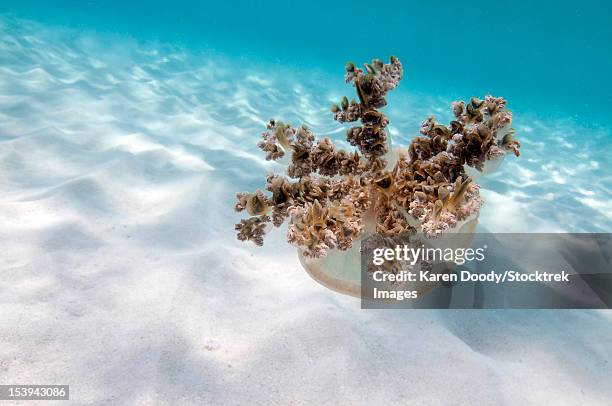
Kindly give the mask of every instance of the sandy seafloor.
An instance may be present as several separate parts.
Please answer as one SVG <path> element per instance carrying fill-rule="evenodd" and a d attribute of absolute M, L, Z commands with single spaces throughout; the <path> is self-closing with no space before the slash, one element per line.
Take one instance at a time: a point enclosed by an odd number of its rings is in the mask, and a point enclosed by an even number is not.
<path fill-rule="evenodd" d="M 70 384 L 71 404 L 230 404 L 258 405 L 279 404 L 506 404 L 609 405 L 612 401 L 612 313 L 608 311 L 361 311 L 359 301 L 326 290 L 307 276 L 281 230 L 274 230 L 262 249 L 234 241 L 233 225 L 239 217 L 233 210 L 235 192 L 263 186 L 266 172 L 281 168 L 265 161 L 254 144 L 269 117 L 310 125 L 317 134 L 342 139 L 344 131 L 327 113 L 330 103 L 353 91 L 342 84 L 342 66 L 333 78 L 316 72 L 299 75 L 214 55 L 194 54 L 169 46 L 143 46 L 135 41 L 113 42 L 92 35 L 42 27 L 28 21 L 1 18 L 0 29 L 0 383 Z M 586 129 L 569 120 L 543 122 L 536 113 L 514 111 L 517 136 L 523 143 L 523 157 L 507 159 L 500 171 L 481 182 L 486 202 L 481 214 L 482 229 L 499 232 L 574 231 L 611 231 L 612 195 L 609 152 L 598 146 L 611 135 L 606 130 Z M 430 113 L 447 120 L 449 99 L 412 93 L 400 85 L 386 110 L 395 144 L 405 144 L 417 131 L 419 123 Z"/>

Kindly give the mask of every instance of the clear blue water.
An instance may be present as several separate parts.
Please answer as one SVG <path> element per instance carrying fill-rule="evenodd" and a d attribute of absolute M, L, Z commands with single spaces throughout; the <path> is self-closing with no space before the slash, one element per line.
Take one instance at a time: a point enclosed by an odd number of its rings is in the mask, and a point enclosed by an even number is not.
<path fill-rule="evenodd" d="M 612 227 L 612 160 L 608 151 L 612 143 L 612 134 L 607 126 L 612 116 L 612 51 L 608 42 L 612 36 L 612 5 L 607 2 L 468 2 L 438 2 L 430 4 L 396 2 L 311 2 L 293 5 L 283 2 L 122 2 L 109 1 L 5 2 L 0 3 L 4 39 L 1 59 L 6 96 L 21 94 L 39 67 L 48 83 L 63 82 L 61 87 L 40 84 L 40 89 L 30 89 L 29 96 L 41 101 L 61 95 L 60 103 L 70 104 L 67 94 L 74 92 L 85 101 L 103 97 L 116 103 L 110 110 L 116 121 L 131 121 L 130 129 L 185 147 L 197 144 L 201 158 L 218 170 L 234 164 L 236 144 L 249 156 L 257 156 L 256 139 L 264 121 L 273 116 L 297 124 L 305 121 L 320 135 L 330 135 L 342 143 L 343 129 L 329 117 L 328 104 L 353 91 L 342 80 L 344 62 L 351 60 L 360 63 L 375 57 L 399 56 L 405 67 L 405 79 L 391 97 L 387 110 L 395 143 L 402 144 L 417 134 L 419 123 L 431 114 L 448 121 L 450 101 L 489 93 L 508 98 L 518 136 L 523 143 L 523 157 L 506 161 L 500 172 L 481 180 L 487 202 L 482 214 L 483 223 L 493 230 L 524 231 L 610 231 Z M 50 117 L 37 128 L 28 117 L 40 117 L 40 111 L 7 98 L 2 105 L 8 113 L 3 136 L 16 137 L 45 125 L 64 128 L 61 119 Z M 254 160 L 252 170 L 233 180 L 225 199 L 231 200 L 232 191 L 260 187 L 269 164 Z M 196 121 L 188 129 L 171 127 L 148 128 L 142 119 L 162 121 L 173 114 L 185 114 Z M 203 147 L 216 144 L 216 155 Z M 199 143 L 190 138 L 195 133 L 202 134 Z M 204 105 L 207 121 L 198 115 Z M 134 85 L 148 83 L 147 89 L 137 89 Z M 119 86 L 108 76 L 122 78 Z"/>
<path fill-rule="evenodd" d="M 467 2 L 448 1 L 422 2 L 387 1 L 383 2 L 353 1 L 348 6 L 342 2 L 314 1 L 298 3 L 278 1 L 257 2 L 240 0 L 236 1 L 47 1 L 20 1 L 0 2 L 0 10 L 46 23 L 128 36 L 142 40 L 178 44 L 193 49 L 212 49 L 241 58 L 246 65 L 253 60 L 289 65 L 298 70 L 320 69 L 329 72 L 337 72 L 347 60 L 366 61 L 375 56 L 397 55 L 406 65 L 408 75 L 403 85 L 405 91 L 416 90 L 440 93 L 452 98 L 487 93 L 503 94 L 517 106 L 536 110 L 541 114 L 574 118 L 587 125 L 593 122 L 604 124 L 610 118 L 612 101 L 612 53 L 609 42 L 612 37 L 612 3 L 605 1 L 569 1 L 539 2 L 527 1 L 497 2 L 478 0 Z"/>

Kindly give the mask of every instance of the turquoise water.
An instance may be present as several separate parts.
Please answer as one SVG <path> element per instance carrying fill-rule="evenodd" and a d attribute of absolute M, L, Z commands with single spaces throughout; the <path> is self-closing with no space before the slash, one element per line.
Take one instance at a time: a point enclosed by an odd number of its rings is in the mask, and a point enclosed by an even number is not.
<path fill-rule="evenodd" d="M 38 102 L 53 100 L 67 108 L 78 99 L 83 104 L 104 97 L 110 124 L 185 148 L 194 148 L 203 162 L 222 172 L 233 166 L 238 153 L 252 158 L 251 172 L 225 180 L 232 184 L 223 199 L 232 200 L 230 189 L 242 190 L 259 187 L 270 164 L 262 162 L 254 145 L 264 122 L 271 117 L 310 124 L 319 136 L 330 135 L 342 144 L 344 129 L 329 117 L 328 105 L 353 90 L 342 82 L 343 66 L 347 60 L 362 62 L 395 54 L 404 62 L 406 77 L 391 96 L 386 111 L 391 120 L 391 133 L 396 144 L 406 144 L 418 131 L 418 124 L 430 114 L 448 121 L 450 101 L 490 93 L 508 98 L 518 136 L 524 146 L 521 159 L 508 158 L 499 172 L 481 180 L 486 201 L 481 223 L 494 231 L 610 231 L 612 224 L 612 161 L 608 152 L 612 139 L 607 123 L 612 116 L 612 52 L 608 43 L 612 35 L 612 7 L 606 2 L 558 2 L 547 4 L 486 2 L 421 4 L 353 2 L 348 6 L 339 2 L 311 2 L 302 4 L 234 2 L 34 2 L 1 2 L 2 24 L 3 137 L 18 137 L 46 126 L 61 128 L 72 125 L 57 115 L 42 119 L 50 110 Z M 161 122 L 179 114 L 191 121 L 189 125 L 149 127 L 151 121 Z"/>
<path fill-rule="evenodd" d="M 408 74 L 403 91 L 421 90 L 456 98 L 491 92 L 502 94 L 518 106 L 537 109 L 542 114 L 575 118 L 588 124 L 594 121 L 602 125 L 609 118 L 612 101 L 612 54 L 609 43 L 612 33 L 612 6 L 606 1 L 580 1 L 536 2 L 528 1 L 496 2 L 486 1 L 454 2 L 352 1 L 349 6 L 341 2 L 313 1 L 296 4 L 291 2 L 213 1 L 53 1 L 0 2 L 0 10 L 52 24 L 152 41 L 177 44 L 193 49 L 213 49 L 240 58 L 244 65 L 252 60 L 279 63 L 300 70 L 322 69 L 326 72 L 337 72 L 347 60 L 366 61 L 374 57 L 395 54 L 405 62 Z"/>

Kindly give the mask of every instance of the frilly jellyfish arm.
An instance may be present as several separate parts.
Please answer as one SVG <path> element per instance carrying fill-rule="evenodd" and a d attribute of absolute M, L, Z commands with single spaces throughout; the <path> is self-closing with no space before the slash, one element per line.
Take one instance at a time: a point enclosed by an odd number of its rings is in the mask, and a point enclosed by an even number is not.
<path fill-rule="evenodd" d="M 330 138 L 319 138 L 306 126 L 296 127 L 271 119 L 258 145 L 268 159 L 286 163 L 286 174 L 268 174 L 266 192 L 238 193 L 236 211 L 249 213 L 249 217 L 236 225 L 238 239 L 262 245 L 267 225 L 271 223 L 277 227 L 288 220 L 288 241 L 299 249 L 301 262 L 313 265 L 334 251 L 334 263 L 343 262 L 342 253 L 354 255 L 356 243 L 369 235 L 394 236 L 406 233 L 419 233 L 430 240 L 444 233 L 474 230 L 482 203 L 476 178 L 497 168 L 507 153 L 519 155 L 520 143 L 514 139 L 512 116 L 503 98 L 490 96 L 451 103 L 454 119 L 447 125 L 436 122 L 435 117 L 428 117 L 421 126 L 420 133 L 406 146 L 389 149 L 387 129 L 390 120 L 379 110 L 387 105 L 386 94 L 398 86 L 403 76 L 402 63 L 392 56 L 387 64 L 377 58 L 360 68 L 349 62 L 345 68 L 345 80 L 355 88 L 356 98 L 345 97 L 331 108 L 333 118 L 340 123 L 355 123 L 347 129 L 346 140 L 356 150 L 348 151 L 338 148 Z"/>

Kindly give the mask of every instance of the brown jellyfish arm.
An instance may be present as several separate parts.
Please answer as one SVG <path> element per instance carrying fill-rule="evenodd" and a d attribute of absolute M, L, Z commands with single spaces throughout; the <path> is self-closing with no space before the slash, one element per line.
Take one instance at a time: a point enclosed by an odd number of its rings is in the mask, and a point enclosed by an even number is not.
<path fill-rule="evenodd" d="M 356 100 L 345 97 L 331 108 L 335 120 L 339 122 L 360 122 L 347 130 L 346 139 L 358 151 L 350 152 L 337 148 L 330 138 L 317 138 L 307 126 L 294 128 L 280 121 L 270 120 L 258 146 L 266 153 L 267 160 L 280 160 L 287 164 L 286 175 L 269 174 L 266 186 L 268 195 L 259 190 L 253 193 L 239 193 L 235 210 L 248 213 L 249 217 L 236 225 L 239 240 L 250 240 L 261 246 L 268 222 L 278 227 L 288 219 L 287 240 L 299 249 L 301 258 L 322 258 L 332 250 L 355 252 L 354 243 L 369 235 L 390 236 L 406 232 L 421 233 L 432 239 L 444 233 L 474 229 L 482 202 L 478 185 L 471 179 L 496 169 L 507 153 L 520 154 L 520 143 L 513 137 L 512 114 L 502 97 L 487 96 L 483 99 L 472 97 L 468 102 L 460 101 L 452 103 L 453 120 L 447 125 L 438 123 L 432 115 L 423 122 L 418 136 L 405 148 L 390 150 L 386 128 L 390 120 L 379 110 L 387 104 L 386 94 L 397 87 L 403 76 L 403 66 L 397 58 L 391 57 L 388 63 L 375 59 L 360 68 L 349 62 L 345 68 L 345 80 L 356 88 Z"/>
<path fill-rule="evenodd" d="M 271 219 L 266 215 L 258 217 L 253 217 L 246 219 L 242 219 L 239 223 L 235 225 L 235 229 L 238 233 L 237 234 L 237 239 L 241 241 L 253 241 L 256 245 L 261 246 L 263 245 L 263 238 L 265 234 L 266 224 Z"/>
<path fill-rule="evenodd" d="M 336 238 L 332 230 L 327 227 L 328 209 L 320 204 L 317 199 L 312 203 L 307 203 L 303 206 L 294 206 L 290 209 L 291 221 L 288 228 L 288 242 L 302 248 L 304 257 L 320 258 L 326 255 L 329 250 L 336 247 Z"/>
<path fill-rule="evenodd" d="M 291 142 L 296 132 L 296 130 L 285 123 L 271 119 L 267 125 L 267 130 L 261 134 L 262 140 L 256 145 L 266 153 L 266 160 L 277 160 L 281 158 L 285 155 L 285 151 L 290 148 Z"/>

